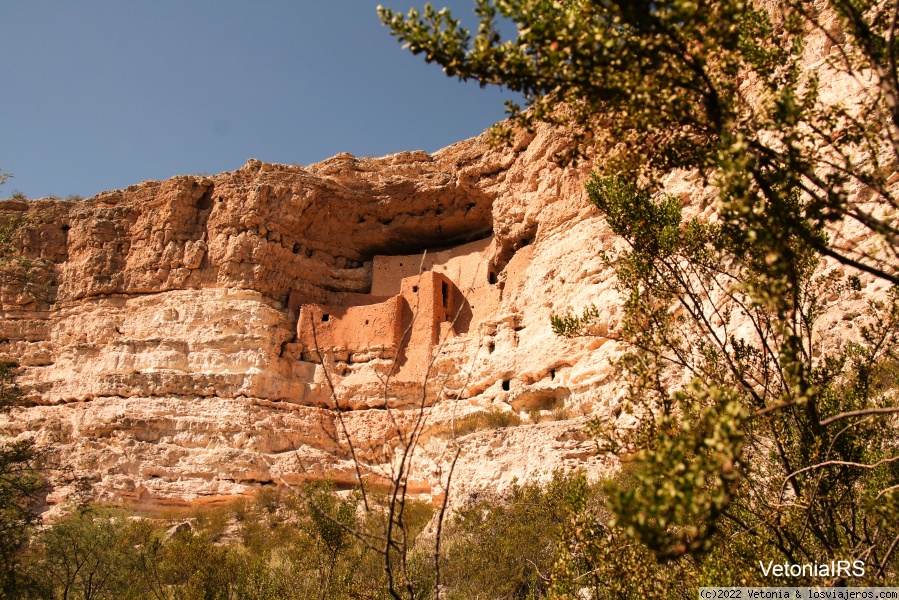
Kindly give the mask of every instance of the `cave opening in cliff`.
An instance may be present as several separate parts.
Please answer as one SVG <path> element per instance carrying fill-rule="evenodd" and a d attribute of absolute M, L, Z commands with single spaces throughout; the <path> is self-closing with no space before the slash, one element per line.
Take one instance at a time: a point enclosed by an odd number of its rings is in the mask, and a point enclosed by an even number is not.
<path fill-rule="evenodd" d="M 492 223 L 483 229 L 475 227 L 443 232 L 442 234 L 431 229 L 425 231 L 408 229 L 403 231 L 399 231 L 389 239 L 376 244 L 360 247 L 359 256 L 364 260 L 370 260 L 374 255 L 389 256 L 399 256 L 416 255 L 426 252 L 430 254 L 449 250 L 465 244 L 489 238 L 494 234 Z M 400 263 L 400 268 L 405 265 Z"/>

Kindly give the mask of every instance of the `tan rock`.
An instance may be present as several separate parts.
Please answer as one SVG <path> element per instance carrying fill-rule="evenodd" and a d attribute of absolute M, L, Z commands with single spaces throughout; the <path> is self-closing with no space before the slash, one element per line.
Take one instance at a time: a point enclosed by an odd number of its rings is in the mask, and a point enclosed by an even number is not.
<path fill-rule="evenodd" d="M 610 230 L 585 197 L 583 182 L 590 167 L 560 168 L 552 159 L 569 142 L 550 128 L 520 135 L 512 148 L 490 148 L 484 135 L 433 153 L 407 152 L 380 158 L 357 158 L 345 153 L 306 168 L 249 161 L 242 169 L 209 177 L 184 176 L 103 193 L 87 201 L 0 201 L 0 212 L 37 214 L 39 223 L 29 230 L 24 255 L 40 260 L 48 297 L 35 300 L 12 285 L 0 290 L 0 358 L 22 364 L 21 382 L 31 404 L 3 424 L 15 435 L 35 436 L 92 481 L 97 499 L 146 506 L 220 502 L 263 486 L 330 478 L 342 487 L 355 480 L 347 433 L 368 477 L 385 479 L 403 445 L 402 438 L 423 410 L 428 423 L 414 459 L 410 490 L 426 495 L 443 495 L 449 460 L 445 425 L 471 412 L 498 410 L 520 413 L 524 425 L 465 435 L 451 495 L 505 486 L 516 480 L 548 477 L 555 468 L 586 468 L 595 475 L 610 469 L 610 459 L 596 456 L 583 432 L 586 415 L 627 422 L 618 405 L 622 392 L 609 367 L 623 350 L 613 339 L 622 311 L 612 272 L 598 257 L 615 246 Z M 683 198 L 686 213 L 715 219 L 715 194 L 693 173 L 673 172 L 665 182 L 666 191 Z M 592 303 L 600 309 L 590 337 L 565 339 L 551 333 L 550 315 L 579 311 Z M 825 299 L 841 308 L 824 316 L 825 343 L 835 343 L 853 324 L 841 315 L 864 306 L 863 296 Z M 871 243 L 859 227 L 838 232 L 845 243 Z M 882 294 L 885 286 L 867 278 L 865 296 Z M 824 92 L 850 94 L 833 75 Z M 49 501 L 62 502 L 69 490 L 61 485 Z"/>

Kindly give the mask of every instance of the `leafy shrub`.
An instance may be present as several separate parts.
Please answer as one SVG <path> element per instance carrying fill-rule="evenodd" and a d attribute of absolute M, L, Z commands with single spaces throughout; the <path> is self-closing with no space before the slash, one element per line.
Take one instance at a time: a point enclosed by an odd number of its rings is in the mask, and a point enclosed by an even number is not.
<path fill-rule="evenodd" d="M 38 461 L 39 453 L 31 440 L 6 441 L 2 438 L 6 432 L 0 428 L 0 600 L 11 596 L 15 591 L 30 586 L 29 578 L 22 568 L 22 554 L 34 526 L 40 522 L 33 508 L 41 500 L 40 493 L 44 485 L 41 477 L 35 466 Z M 22 400 L 22 393 L 15 380 L 17 369 L 16 364 L 0 362 L 0 415 L 7 413 Z"/>
<path fill-rule="evenodd" d="M 586 328 L 596 320 L 599 316 L 599 310 L 593 303 L 583 309 L 582 315 L 578 316 L 572 314 L 562 315 L 551 315 L 550 320 L 553 331 L 556 335 L 568 338 L 571 338 L 586 334 Z"/>
<path fill-rule="evenodd" d="M 184 519 L 183 513 L 172 519 L 141 518 L 136 520 L 97 506 L 80 511 L 46 529 L 34 539 L 31 551 L 20 555 L 34 581 L 34 598 L 176 598 L 186 600 L 203 600 L 207 598 L 318 599 L 357 597 L 379 598 L 385 582 L 381 556 L 367 548 L 351 531 L 379 534 L 381 511 L 376 511 L 367 520 L 356 517 L 357 498 L 341 498 L 327 484 L 305 489 L 304 495 L 276 490 L 263 489 L 253 501 L 237 502 L 229 506 L 196 510 L 187 521 L 191 527 L 171 527 Z M 430 518 L 430 510 L 423 510 L 421 503 L 409 502 L 409 534 L 416 537 Z"/>
<path fill-rule="evenodd" d="M 578 484 L 584 476 L 556 473 L 547 485 L 535 483 L 514 486 L 503 498 L 488 497 L 476 499 L 455 513 L 447 525 L 442 568 L 448 599 L 474 598 L 487 592 L 491 598 L 542 598 L 549 588 L 553 563 L 556 559 L 556 551 L 572 513 L 569 501 L 571 487 Z"/>

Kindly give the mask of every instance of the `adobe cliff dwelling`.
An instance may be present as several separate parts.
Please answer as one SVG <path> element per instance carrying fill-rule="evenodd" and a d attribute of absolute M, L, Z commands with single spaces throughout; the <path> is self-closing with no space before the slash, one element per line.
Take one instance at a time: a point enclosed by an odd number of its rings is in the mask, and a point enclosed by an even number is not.
<path fill-rule="evenodd" d="M 472 324 L 482 322 L 500 306 L 504 284 L 499 283 L 491 268 L 489 260 L 493 237 L 448 249 L 415 255 L 373 256 L 371 294 L 342 293 L 336 305 L 300 304 L 297 331 L 300 361 L 320 362 L 323 355 L 340 364 L 341 375 L 348 374 L 354 364 L 366 364 L 374 358 L 391 361 L 387 368 L 392 380 L 407 390 L 423 387 L 432 371 L 432 361 L 442 346 L 457 336 L 468 334 Z M 296 308 L 299 300 L 294 294 L 291 298 L 291 308 Z M 353 405 L 353 398 L 339 398 L 349 406 Z M 394 398 L 388 385 L 385 401 Z"/>

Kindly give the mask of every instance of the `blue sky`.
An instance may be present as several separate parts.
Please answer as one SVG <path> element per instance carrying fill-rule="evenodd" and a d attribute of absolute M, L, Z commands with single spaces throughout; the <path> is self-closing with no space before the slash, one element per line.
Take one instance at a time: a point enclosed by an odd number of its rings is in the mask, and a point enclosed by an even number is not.
<path fill-rule="evenodd" d="M 309 164 L 345 151 L 360 156 L 377 156 L 404 150 L 434 150 L 478 134 L 504 116 L 505 92 L 447 78 L 439 68 L 404 50 L 380 23 L 376 13 L 377 0 L 0 0 L 0 168 L 14 176 L 0 191 L 1 198 L 19 189 L 29 197 L 80 195 L 85 197 L 145 180 L 194 173 L 216 173 L 240 168 L 250 157 L 272 162 Z M 437 0 L 474 27 L 471 0 Z M 379 0 L 382 5 L 401 10 L 423 6 L 425 0 Z"/>

